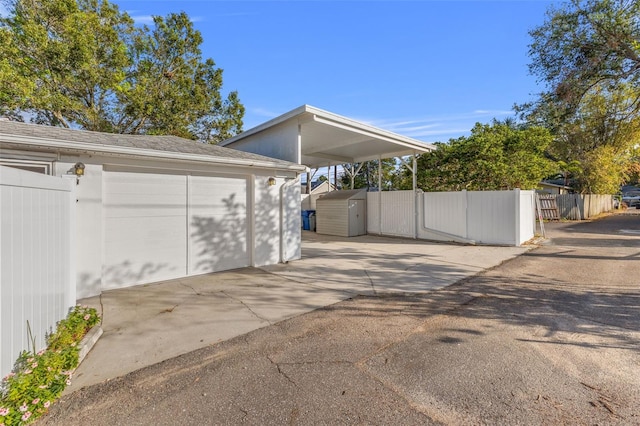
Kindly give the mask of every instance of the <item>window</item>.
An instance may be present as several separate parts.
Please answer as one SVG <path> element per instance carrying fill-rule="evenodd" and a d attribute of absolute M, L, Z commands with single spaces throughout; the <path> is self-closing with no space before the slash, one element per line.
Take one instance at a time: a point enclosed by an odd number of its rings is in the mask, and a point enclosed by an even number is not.
<path fill-rule="evenodd" d="M 0 159 L 0 166 L 5 166 L 19 169 L 48 175 L 51 174 L 52 168 L 52 163 L 51 162 L 32 160 L 6 159 Z"/>

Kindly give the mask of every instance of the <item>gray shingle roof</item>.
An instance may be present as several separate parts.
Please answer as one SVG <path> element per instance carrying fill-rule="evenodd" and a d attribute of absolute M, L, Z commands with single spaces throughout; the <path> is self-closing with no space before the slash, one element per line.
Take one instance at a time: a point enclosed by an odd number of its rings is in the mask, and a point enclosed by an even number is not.
<path fill-rule="evenodd" d="M 116 147 L 138 149 L 141 156 L 146 152 L 171 152 L 217 158 L 232 159 L 247 161 L 266 162 L 290 168 L 294 163 L 220 146 L 207 144 L 174 136 L 136 135 L 116 134 L 70 129 L 10 121 L 0 120 L 0 142 L 2 142 L 2 135 L 8 135 L 42 139 L 42 146 L 46 146 L 46 140 L 69 142 L 76 142 L 95 145 L 95 150 L 99 152 L 102 147 Z"/>

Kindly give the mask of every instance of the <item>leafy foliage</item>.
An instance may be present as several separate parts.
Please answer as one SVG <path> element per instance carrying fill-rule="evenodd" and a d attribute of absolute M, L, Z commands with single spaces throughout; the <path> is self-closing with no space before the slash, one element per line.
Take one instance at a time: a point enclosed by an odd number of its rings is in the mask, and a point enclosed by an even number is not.
<path fill-rule="evenodd" d="M 628 177 L 628 182 L 632 184 L 636 184 L 636 185 L 640 184 L 640 145 L 636 145 L 632 151 L 630 160 L 627 166 L 626 174 Z"/>
<path fill-rule="evenodd" d="M 555 104 L 559 112 L 572 114 L 582 102 L 584 97 L 594 90 L 605 90 L 615 92 L 630 87 L 635 94 L 633 101 L 629 103 L 627 113 L 638 112 L 640 107 L 640 27 L 637 20 L 640 15 L 640 3 L 636 0 L 573 0 L 556 9 L 551 8 L 543 25 L 531 31 L 532 42 L 529 53 L 531 58 L 530 71 L 546 84 L 547 90 L 540 99 L 540 104 Z"/>
<path fill-rule="evenodd" d="M 530 70 L 546 87 L 535 102 L 516 107 L 529 122 L 549 128 L 556 137 L 549 151 L 553 158 L 568 164 L 580 164 L 574 175 L 580 192 L 603 191 L 615 193 L 628 174 L 631 151 L 640 139 L 640 27 L 637 20 L 640 15 L 640 2 L 633 0 L 574 0 L 548 11 L 546 22 L 530 32 L 532 39 L 529 54 L 531 58 Z"/>
<path fill-rule="evenodd" d="M 153 27 L 135 27 L 132 19 L 106 0 L 4 0 L 11 15 L 0 19 L 0 112 L 18 117 L 27 112 L 38 123 L 117 133 L 169 134 L 216 143 L 241 131 L 244 109 L 236 92 L 231 92 L 226 98 L 222 98 L 222 72 L 211 59 L 203 59 L 200 49 L 203 39 L 185 13 L 171 14 L 164 18 L 155 16 Z"/>
<path fill-rule="evenodd" d="M 511 123 L 503 123 L 495 121 L 490 125 L 476 124 L 469 137 L 462 137 L 452 140 L 448 144 L 438 143 L 435 151 L 423 154 L 418 158 L 418 187 L 425 191 L 493 190 L 500 190 L 517 188 L 524 189 L 534 189 L 542 179 L 555 171 L 557 166 L 545 156 L 545 151 L 553 139 L 547 129 L 539 127 L 518 128 Z"/>
<path fill-rule="evenodd" d="M 626 161 L 620 159 L 613 147 L 607 146 L 600 146 L 586 154 L 581 170 L 576 176 L 579 187 L 583 193 L 596 194 L 614 194 L 618 192 L 621 184 L 627 177 L 627 169 L 622 162 L 626 163 Z"/>
<path fill-rule="evenodd" d="M 550 148 L 550 153 L 564 163 L 579 165 L 573 169 L 574 185 L 579 192 L 615 194 L 627 178 L 634 145 L 640 142 L 640 117 L 618 119 L 630 97 L 624 93 L 604 94 L 598 92 L 585 96 L 578 113 L 564 122 L 556 131 L 557 136 Z"/>
<path fill-rule="evenodd" d="M 56 331 L 47 338 L 47 348 L 36 353 L 29 351 L 23 351 L 16 362 L 12 373 L 3 379 L 0 388 L 0 423 L 7 426 L 26 424 L 32 422 L 46 412 L 51 404 L 61 395 L 66 386 L 70 384 L 72 372 L 78 365 L 79 348 L 78 344 L 90 329 L 99 323 L 100 319 L 95 309 L 79 306 L 75 306 L 66 318 L 58 323 Z"/>
<path fill-rule="evenodd" d="M 378 160 L 373 160 L 362 163 L 346 164 L 342 166 L 345 171 L 340 177 L 342 187 L 348 189 L 358 189 L 365 188 L 369 189 L 378 187 Z M 395 158 L 389 158 L 387 159 L 382 159 L 382 189 L 387 190 L 394 189 L 394 183 L 396 179 L 397 167 Z M 352 166 L 354 171 L 359 170 L 359 172 L 352 178 L 346 170 L 350 170 Z"/>
<path fill-rule="evenodd" d="M 241 130 L 244 111 L 235 91 L 225 100 L 221 97 L 222 81 L 222 70 L 216 67 L 212 59 L 202 60 L 199 46 L 204 41 L 185 13 L 171 14 L 165 18 L 154 16 L 154 29 L 145 28 L 135 35 L 131 51 L 133 65 L 126 79 L 129 88 L 122 100 L 125 108 L 118 122 L 119 130 L 128 133 L 171 134 L 188 138 L 196 136 L 200 139 L 217 143 L 232 136 Z"/>

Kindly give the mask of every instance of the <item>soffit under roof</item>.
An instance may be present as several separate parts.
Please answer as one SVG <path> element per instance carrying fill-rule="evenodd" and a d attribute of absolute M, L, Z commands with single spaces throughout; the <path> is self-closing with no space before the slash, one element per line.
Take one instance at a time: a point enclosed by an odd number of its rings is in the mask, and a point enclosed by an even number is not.
<path fill-rule="evenodd" d="M 285 114 L 223 142 L 223 145 L 232 148 L 234 142 L 284 123 L 294 123 L 299 125 L 301 144 L 300 163 L 312 168 L 323 167 L 348 163 L 354 163 L 381 158 L 389 158 L 417 154 L 430 151 L 435 147 L 430 144 L 400 135 L 307 105 L 304 105 Z"/>

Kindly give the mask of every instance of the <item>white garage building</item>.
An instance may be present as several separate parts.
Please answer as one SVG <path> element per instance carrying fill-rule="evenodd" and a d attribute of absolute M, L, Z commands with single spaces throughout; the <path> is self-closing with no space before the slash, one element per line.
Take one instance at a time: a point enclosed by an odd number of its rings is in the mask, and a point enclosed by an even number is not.
<path fill-rule="evenodd" d="M 66 129 L 0 120 L 0 165 L 59 176 L 83 172 L 77 179 L 76 238 L 77 298 L 96 295 L 105 290 L 248 266 L 261 266 L 300 258 L 300 176 L 307 168 L 298 164 L 170 136 L 119 135 Z"/>

